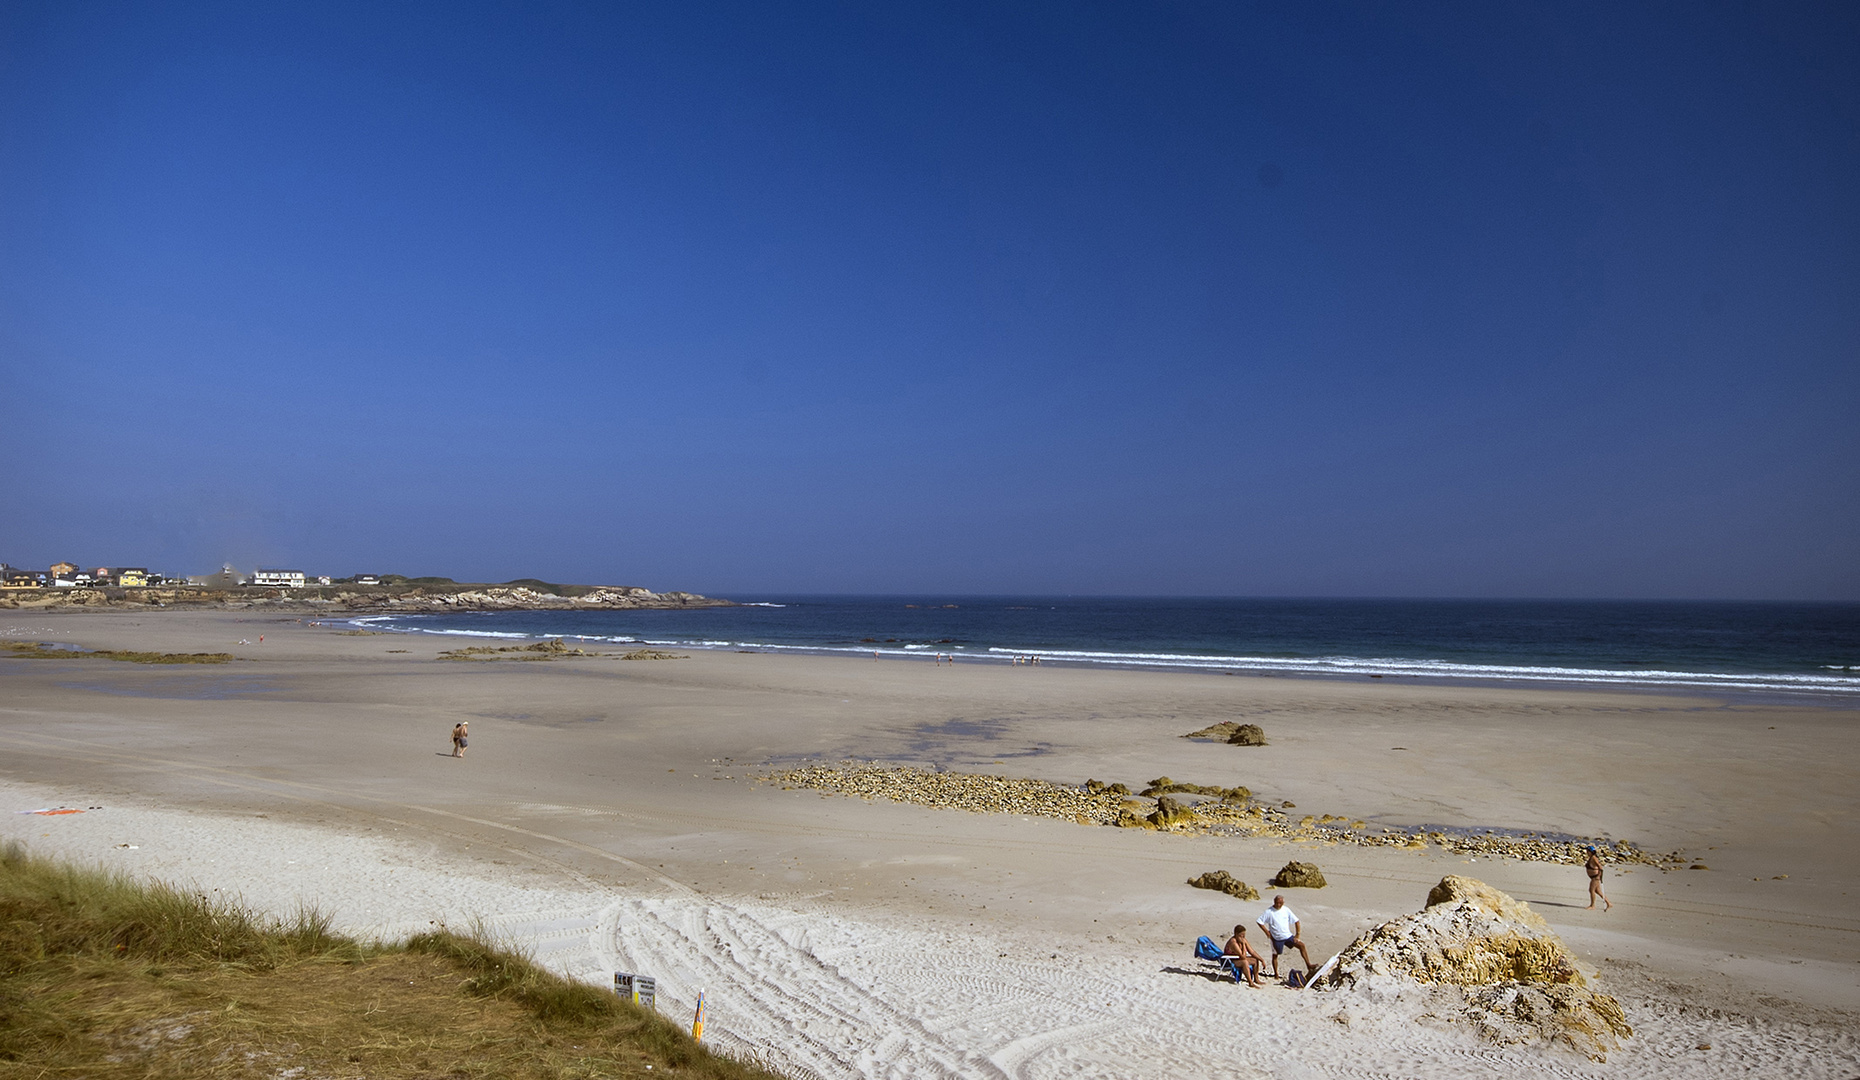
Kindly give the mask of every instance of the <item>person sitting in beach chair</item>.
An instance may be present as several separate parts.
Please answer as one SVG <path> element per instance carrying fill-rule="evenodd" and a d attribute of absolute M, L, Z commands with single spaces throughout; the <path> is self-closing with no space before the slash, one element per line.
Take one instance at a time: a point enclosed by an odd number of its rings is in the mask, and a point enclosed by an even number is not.
<path fill-rule="evenodd" d="M 1259 972 L 1264 960 L 1251 946 L 1246 937 L 1245 925 L 1236 925 L 1231 936 L 1222 949 L 1223 959 L 1235 973 L 1237 981 L 1241 981 L 1242 973 L 1247 984 L 1256 988 L 1260 987 Z"/>
<path fill-rule="evenodd" d="M 1209 937 L 1203 936 L 1197 940 L 1195 952 L 1198 959 L 1219 965 L 1222 970 L 1232 975 L 1237 983 L 1245 982 L 1257 986 L 1258 954 L 1253 953 L 1254 961 L 1249 963 L 1241 953 L 1229 954 Z M 1252 953 L 1249 946 L 1247 952 Z"/>

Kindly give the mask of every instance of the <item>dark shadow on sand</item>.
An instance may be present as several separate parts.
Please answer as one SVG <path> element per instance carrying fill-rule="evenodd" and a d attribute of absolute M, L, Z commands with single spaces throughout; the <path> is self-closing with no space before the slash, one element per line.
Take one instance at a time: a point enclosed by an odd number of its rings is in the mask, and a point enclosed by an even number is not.
<path fill-rule="evenodd" d="M 1160 969 L 1160 973 L 1173 974 L 1197 977 L 1211 983 L 1237 985 L 1228 974 L 1202 969 L 1187 969 L 1174 966 L 1168 966 Z"/>

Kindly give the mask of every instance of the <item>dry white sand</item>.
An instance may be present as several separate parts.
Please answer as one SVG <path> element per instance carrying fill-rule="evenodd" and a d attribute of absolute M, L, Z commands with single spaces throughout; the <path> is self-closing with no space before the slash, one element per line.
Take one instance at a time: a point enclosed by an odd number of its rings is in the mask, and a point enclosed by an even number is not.
<path fill-rule="evenodd" d="M 566 974 L 606 982 L 617 969 L 656 975 L 664 1011 L 682 1017 L 705 989 L 709 1038 L 796 1076 L 1855 1076 L 1860 982 L 1856 864 L 1853 711 L 1584 692 L 1344 683 L 697 653 L 686 661 L 442 665 L 434 638 L 359 637 L 223 613 L 20 616 L 15 635 L 117 648 L 229 649 L 252 661 L 212 668 L 151 668 L 97 661 L 0 661 L 0 787 L 13 811 L 58 804 L 104 809 L 54 818 L 2 813 L 3 831 L 42 852 L 227 891 L 277 913 L 312 902 L 361 935 L 401 936 L 437 921 L 484 924 Z M 1333 886 L 1290 895 L 1315 949 L 1328 956 L 1373 922 L 1414 908 L 1443 872 L 1471 873 L 1533 903 L 1622 999 L 1637 1035 L 1603 1065 L 1556 1050 L 1485 1047 L 1463 1029 L 1425 1020 L 1423 1005 L 1212 982 L 1189 956 L 1193 938 L 1253 920 L 1261 906 L 1187 888 L 1184 877 L 1221 867 L 1257 884 L 1291 856 L 1320 862 Z M 1391 851 L 1154 834 L 843 799 L 748 782 L 770 760 L 807 755 L 876 757 L 1047 778 L 1239 782 L 1307 809 L 1397 823 L 1497 824 L 1619 836 L 1703 855 L 1712 871 L 1610 874 L 1615 912 L 1585 912 L 1580 869 Z M 1178 734 L 1229 717 L 1264 723 L 1274 744 L 1254 751 L 1180 740 Z M 446 757 L 445 733 L 458 717 L 472 720 L 470 756 Z"/>

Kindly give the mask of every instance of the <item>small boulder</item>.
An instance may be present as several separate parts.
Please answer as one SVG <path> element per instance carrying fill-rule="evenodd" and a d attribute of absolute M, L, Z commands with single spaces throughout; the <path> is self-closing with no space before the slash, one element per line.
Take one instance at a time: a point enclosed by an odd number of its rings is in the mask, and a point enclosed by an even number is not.
<path fill-rule="evenodd" d="M 1225 870 L 1216 870 L 1203 873 L 1198 877 L 1187 880 L 1187 884 L 1197 888 L 1224 892 L 1239 899 L 1251 901 L 1261 899 L 1258 891 L 1243 881 L 1234 878 Z"/>
<path fill-rule="evenodd" d="M 1288 863 L 1269 881 L 1269 885 L 1275 888 L 1323 888 L 1327 886 L 1327 882 L 1320 870 L 1315 864 L 1303 862 L 1293 861 Z"/>
<path fill-rule="evenodd" d="M 1158 798 L 1156 811 L 1147 818 L 1148 822 L 1156 828 L 1164 829 L 1183 824 L 1192 824 L 1199 818 L 1190 807 L 1168 796 Z"/>
<path fill-rule="evenodd" d="M 1249 724 L 1244 724 L 1236 727 L 1227 740 L 1229 744 L 1245 746 L 1260 746 L 1267 745 L 1263 730 L 1259 725 Z"/>
<path fill-rule="evenodd" d="M 1182 736 L 1182 738 L 1198 738 L 1217 739 L 1223 741 L 1229 740 L 1238 726 L 1234 721 L 1224 721 Z"/>

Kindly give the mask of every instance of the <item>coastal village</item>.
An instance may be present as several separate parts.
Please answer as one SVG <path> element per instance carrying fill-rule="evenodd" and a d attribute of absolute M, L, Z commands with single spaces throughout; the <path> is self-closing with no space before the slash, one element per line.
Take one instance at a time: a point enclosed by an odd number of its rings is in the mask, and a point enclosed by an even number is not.
<path fill-rule="evenodd" d="M 250 586 L 265 588 L 301 588 L 311 585 L 328 586 L 338 584 L 377 585 L 384 583 L 384 575 L 360 574 L 337 578 L 326 575 L 309 576 L 299 569 L 257 568 L 248 575 L 227 564 L 213 574 L 190 576 L 167 575 L 141 567 L 122 566 L 85 568 L 75 563 L 60 561 L 41 571 L 0 563 L 0 588 L 17 592 L 47 589 L 108 588 L 197 588 L 220 589 Z"/>
<path fill-rule="evenodd" d="M 339 577 L 311 575 L 297 569 L 259 567 L 248 573 L 226 563 L 215 573 L 187 576 L 162 574 L 143 567 L 83 567 L 71 562 L 57 562 L 43 571 L 0 564 L 0 608 L 212 606 L 403 611 L 702 607 L 730 605 L 730 601 L 682 591 L 655 592 L 642 586 L 561 584 L 529 577 L 496 584 L 459 582 L 449 577 L 362 573 Z"/>

